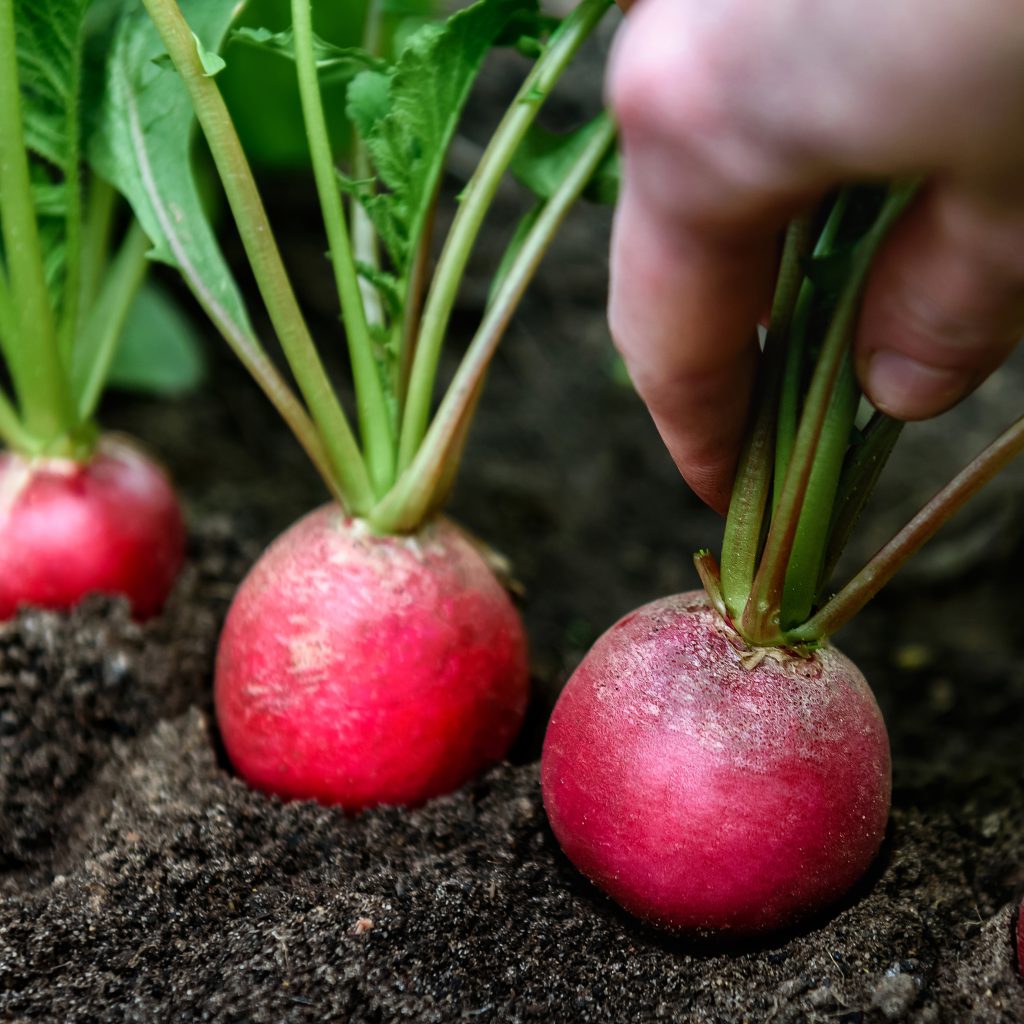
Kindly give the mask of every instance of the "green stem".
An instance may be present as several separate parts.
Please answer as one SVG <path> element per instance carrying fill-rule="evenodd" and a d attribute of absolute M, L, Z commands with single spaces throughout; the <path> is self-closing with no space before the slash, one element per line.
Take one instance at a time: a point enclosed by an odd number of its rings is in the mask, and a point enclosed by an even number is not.
<path fill-rule="evenodd" d="M 903 209 L 912 194 L 913 188 L 901 188 L 891 195 L 872 228 L 860 243 L 853 257 L 850 273 L 825 337 L 808 393 L 794 445 L 792 457 L 751 592 L 740 621 L 740 630 L 750 643 L 762 645 L 777 645 L 781 639 L 780 613 L 785 586 L 795 586 L 796 576 L 790 572 L 790 559 L 801 518 L 801 512 L 815 466 L 816 454 L 837 387 L 847 363 L 848 351 L 859 310 L 861 292 L 873 255 L 889 227 Z M 804 562 L 793 570 L 808 573 L 812 587 L 816 585 L 821 561 Z M 831 519 L 830 508 L 824 511 L 826 525 Z M 834 447 L 830 446 L 830 457 L 835 455 Z"/>
<path fill-rule="evenodd" d="M 25 433 L 17 414 L 5 394 L 0 390 L 0 439 L 10 448 L 21 453 L 29 453 L 33 448 L 33 439 Z"/>
<path fill-rule="evenodd" d="M 705 591 L 719 615 L 724 619 L 730 620 L 731 616 L 727 608 L 722 591 L 722 583 L 720 569 L 711 552 L 705 548 L 694 554 L 694 564 Z"/>
<path fill-rule="evenodd" d="M 605 114 L 601 123 L 541 212 L 519 251 L 470 344 L 412 463 L 368 518 L 374 529 L 384 533 L 413 531 L 434 506 L 437 489 L 450 479 L 454 450 L 463 434 L 484 374 L 511 317 L 566 214 L 587 185 L 615 138 L 615 127 Z"/>
<path fill-rule="evenodd" d="M 250 264 L 280 343 L 309 409 L 329 459 L 334 491 L 342 493 L 348 508 L 358 516 L 373 505 L 373 491 L 364 460 L 343 411 L 333 391 L 295 297 L 254 180 L 226 106 L 213 80 L 207 77 L 198 56 L 193 35 L 175 0 L 143 0 L 185 85 L 214 160 Z"/>
<path fill-rule="evenodd" d="M 887 544 L 876 554 L 864 569 L 815 615 L 804 624 L 787 632 L 785 641 L 796 643 L 815 643 L 832 634 L 852 619 L 924 543 L 982 487 L 1024 450 L 1024 417 L 1020 417 L 945 487 Z"/>
<path fill-rule="evenodd" d="M 377 235 L 372 222 L 362 203 L 353 197 L 351 203 L 351 226 L 355 258 L 377 270 L 380 266 L 380 256 Z M 380 55 L 382 21 L 381 0 L 368 0 L 362 37 L 362 46 L 365 51 L 374 55 Z M 360 279 L 359 283 L 367 320 L 371 326 L 384 327 L 386 322 L 383 304 L 376 288 L 370 281 Z M 353 128 L 351 135 L 353 178 L 362 181 L 372 178 L 372 172 L 366 146 Z"/>
<path fill-rule="evenodd" d="M 96 410 L 131 305 L 145 276 L 149 242 L 138 221 L 133 221 L 117 255 L 109 266 L 98 296 L 88 313 L 73 353 L 71 379 L 79 423 L 84 424 L 90 421 Z"/>
<path fill-rule="evenodd" d="M 805 219 L 793 221 L 787 231 L 759 376 L 757 389 L 758 399 L 752 427 L 749 431 L 740 458 L 728 511 L 722 549 L 721 582 L 722 595 L 730 618 L 738 618 L 748 598 L 755 574 L 763 535 L 764 516 L 772 481 L 772 456 L 774 451 L 780 377 L 795 304 L 802 276 L 801 263 L 806 244 L 808 226 Z"/>
<path fill-rule="evenodd" d="M 63 169 L 67 209 L 65 220 L 66 261 L 62 303 L 58 328 L 59 350 L 65 373 L 71 364 L 73 350 L 79 325 L 83 255 L 82 206 L 82 186 L 80 168 L 80 85 L 82 77 L 82 39 L 75 40 L 71 80 L 74 84 L 73 96 L 65 113 L 65 128 L 67 136 L 66 165 Z"/>
<path fill-rule="evenodd" d="M 804 378 L 809 319 L 816 285 L 808 278 L 802 283 L 788 338 L 785 369 L 783 373 L 777 425 L 773 498 L 773 514 L 776 509 L 788 469 L 799 421 L 800 401 Z M 836 198 L 813 251 L 813 257 L 820 258 L 831 253 L 839 229 L 853 193 L 852 188 L 842 190 Z"/>
<path fill-rule="evenodd" d="M 424 310 L 401 427 L 398 466 L 400 472 L 408 468 L 416 455 L 427 428 L 437 367 L 450 316 L 466 264 L 484 218 L 508 165 L 540 108 L 570 60 L 611 5 L 611 0 L 583 0 L 554 33 L 543 53 L 534 66 L 495 132 L 474 174 L 463 193 L 459 208 L 441 254 Z"/>
<path fill-rule="evenodd" d="M 313 45 L 311 0 L 292 0 L 291 5 L 299 90 L 315 181 L 328 240 L 336 287 L 340 300 L 355 388 L 358 420 L 366 458 L 366 464 L 375 493 L 379 496 L 394 482 L 395 454 L 391 420 L 367 320 L 334 164 L 320 90 Z"/>
<path fill-rule="evenodd" d="M 860 395 L 851 354 L 847 347 L 831 396 L 816 446 L 813 463 L 799 511 L 799 517 L 788 560 L 780 611 L 780 622 L 783 629 L 804 622 L 810 614 L 818 591 L 840 475 L 853 428 Z"/>
<path fill-rule="evenodd" d="M 84 221 L 82 245 L 82 263 L 79 293 L 80 309 L 87 310 L 91 308 L 97 297 L 108 261 L 113 224 L 113 217 L 117 194 L 111 185 L 93 174 L 89 184 Z"/>
<path fill-rule="evenodd" d="M 818 584 L 819 599 L 833 572 L 868 498 L 872 492 L 905 424 L 877 411 L 865 429 L 862 440 L 850 452 L 841 477 L 829 534 L 828 547 Z"/>
<path fill-rule="evenodd" d="M 65 433 L 71 422 L 70 403 L 60 357 L 55 320 L 46 283 L 43 258 L 30 183 L 28 156 L 24 147 L 13 6 L 13 0 L 0 0 L 0 218 L 11 293 L 17 297 L 17 334 L 5 348 L 26 431 L 42 441 L 57 440 Z"/>
<path fill-rule="evenodd" d="M 399 334 L 399 354 L 397 368 L 397 391 L 399 407 L 403 416 L 408 396 L 411 376 L 416 357 L 420 331 L 424 291 L 428 281 L 435 219 L 440 187 L 439 181 L 423 226 L 415 252 L 408 268 L 401 319 L 397 327 Z"/>
<path fill-rule="evenodd" d="M 18 314 L 13 301 L 7 276 L 6 268 L 0 260 L 0 352 L 9 365 L 20 344 L 20 326 L 18 320 Z"/>
<path fill-rule="evenodd" d="M 135 148 L 147 197 L 160 228 L 185 283 L 214 326 L 281 416 L 313 463 L 330 493 L 344 507 L 346 503 L 337 483 L 330 458 L 315 425 L 301 402 L 270 359 L 245 318 L 237 316 L 219 299 L 193 261 L 186 238 L 182 236 L 175 213 L 156 184 L 137 104 L 127 103 L 128 130 Z"/>

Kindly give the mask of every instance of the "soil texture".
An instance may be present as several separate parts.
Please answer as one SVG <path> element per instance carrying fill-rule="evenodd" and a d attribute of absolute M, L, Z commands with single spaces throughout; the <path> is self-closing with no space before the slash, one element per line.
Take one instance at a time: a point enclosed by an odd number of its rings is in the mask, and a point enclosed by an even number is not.
<path fill-rule="evenodd" d="M 721 524 L 687 494 L 639 403 L 616 370 L 604 322 L 606 214 L 587 209 L 571 219 L 494 365 L 452 513 L 512 560 L 531 641 L 535 702 L 513 758 L 468 787 L 414 811 L 386 807 L 354 818 L 316 804 L 279 802 L 249 790 L 232 775 L 218 744 L 209 698 L 217 632 L 233 590 L 263 543 L 325 497 L 318 482 L 263 400 L 217 348 L 211 350 L 216 386 L 172 405 L 120 398 L 107 408 L 107 424 L 142 436 L 167 462 L 187 498 L 192 538 L 188 567 L 164 614 L 138 626 L 117 601 L 91 599 L 69 616 L 30 611 L 0 629 L 0 1020 L 7 1022 L 217 1022 L 221 1024 L 620 1022 L 751 1024 L 1010 1024 L 1024 1022 L 1024 989 L 1012 949 L 1013 918 L 1024 888 L 1024 660 L 1024 488 L 1018 466 L 838 638 L 873 685 L 889 724 L 894 757 L 894 807 L 886 846 L 870 875 L 844 903 L 797 932 L 735 949 L 684 943 L 646 929 L 610 905 L 560 854 L 541 807 L 536 760 L 545 717 L 565 679 L 597 634 L 632 607 L 665 593 L 694 588 L 691 551 L 718 543 Z M 914 433 L 888 474 L 872 524 L 904 514 L 1019 411 L 1024 365 L 1020 359 L 960 410 Z M 286 229 L 285 244 L 324 340 L 338 336 L 321 238 L 304 230 L 287 203 L 302 204 L 306 186 L 273 212 Z M 483 271 L 471 280 L 456 316 L 455 344 L 478 316 L 486 293 Z"/>

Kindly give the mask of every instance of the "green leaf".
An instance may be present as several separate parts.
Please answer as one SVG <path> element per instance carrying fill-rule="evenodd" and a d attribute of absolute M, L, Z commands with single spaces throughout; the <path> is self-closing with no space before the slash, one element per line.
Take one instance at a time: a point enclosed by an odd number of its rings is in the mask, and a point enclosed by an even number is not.
<path fill-rule="evenodd" d="M 393 66 L 387 72 L 363 71 L 348 86 L 347 113 L 365 144 L 382 186 L 376 194 L 362 199 L 400 277 L 406 274 L 425 224 L 444 165 L 445 156 L 473 82 L 489 49 L 500 41 L 516 41 L 538 17 L 536 0 L 483 0 L 451 16 L 445 23 L 424 25 L 409 38 Z"/>
<path fill-rule="evenodd" d="M 225 68 L 226 63 L 222 57 L 214 51 L 207 49 L 197 35 L 193 32 L 193 38 L 195 42 L 198 55 L 206 77 L 212 77 Z"/>
<path fill-rule="evenodd" d="M 83 27 L 88 0 L 14 0 L 19 77 L 21 89 L 25 142 L 29 149 L 65 172 L 78 156 L 73 119 L 78 112 Z"/>
<path fill-rule="evenodd" d="M 804 262 L 804 273 L 826 299 L 832 300 L 841 292 L 854 264 L 855 245 L 849 244 L 822 255 L 815 255 L 807 257 Z"/>
<path fill-rule="evenodd" d="M 107 65 L 107 85 L 89 155 L 94 168 L 127 198 L 153 246 L 150 257 L 180 269 L 204 306 L 214 307 L 246 334 L 251 333 L 244 301 L 224 259 L 206 215 L 192 170 L 191 143 L 194 115 L 185 88 L 176 73 L 153 64 L 166 50 L 143 8 L 134 6 L 122 16 L 114 37 Z M 222 44 L 238 6 L 237 0 L 183 0 L 181 7 L 203 47 L 212 53 Z"/>
<path fill-rule="evenodd" d="M 357 261 L 357 272 L 362 279 L 373 285 L 392 316 L 400 315 L 402 308 L 402 297 L 400 283 L 394 275 L 363 261 Z"/>
<path fill-rule="evenodd" d="M 34 206 L 37 214 L 41 218 L 62 218 L 66 216 L 68 204 L 67 187 L 62 183 L 57 183 L 46 181 L 33 181 L 31 187 Z"/>
<path fill-rule="evenodd" d="M 364 69 L 383 70 L 387 68 L 387 62 L 360 48 L 338 46 L 314 34 L 314 59 L 318 71 L 340 71 L 352 76 Z M 232 31 L 230 38 L 232 42 L 238 42 L 294 61 L 294 34 L 291 28 L 274 33 L 270 29 L 245 26 Z"/>
<path fill-rule="evenodd" d="M 540 204 L 526 212 L 519 221 L 508 244 L 497 269 L 491 281 L 487 299 L 488 306 L 499 291 L 510 271 L 521 248 L 540 215 L 544 206 Z"/>
<path fill-rule="evenodd" d="M 550 198 L 602 123 L 602 115 L 569 133 L 553 133 L 536 124 L 532 125 L 514 157 L 510 167 L 513 176 L 532 191 L 539 198 L 545 200 Z M 585 192 L 586 197 L 600 203 L 614 203 L 618 190 L 618 155 L 613 151 L 602 162 Z"/>
<path fill-rule="evenodd" d="M 151 280 L 147 280 L 139 290 L 129 311 L 107 379 L 109 386 L 163 396 L 175 396 L 194 390 L 204 381 L 206 367 L 204 354 L 198 331 L 165 290 Z"/>
<path fill-rule="evenodd" d="M 197 56 L 204 72 L 204 77 L 213 77 L 226 67 L 226 61 L 218 54 L 208 50 L 204 47 L 201 40 L 193 33 Z M 153 63 L 161 69 L 174 70 L 174 64 L 169 54 L 164 53 L 153 59 Z"/>

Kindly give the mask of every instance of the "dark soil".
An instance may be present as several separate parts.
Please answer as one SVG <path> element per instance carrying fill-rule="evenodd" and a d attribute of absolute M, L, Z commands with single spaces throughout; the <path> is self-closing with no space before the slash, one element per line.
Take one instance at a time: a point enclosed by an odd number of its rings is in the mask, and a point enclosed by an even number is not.
<path fill-rule="evenodd" d="M 634 395 L 615 379 L 603 318 L 605 216 L 574 218 L 496 363 L 456 499 L 454 514 L 509 555 L 525 590 L 537 699 L 515 758 L 466 789 L 415 811 L 383 809 L 355 818 L 311 804 L 283 804 L 247 790 L 224 764 L 209 711 L 215 637 L 233 588 L 264 542 L 323 497 L 319 485 L 258 394 L 215 354 L 217 390 L 162 407 L 124 398 L 108 409 L 108 424 L 132 430 L 162 452 L 185 491 L 192 522 L 192 558 L 163 616 L 139 627 L 119 603 L 95 598 L 69 616 L 32 612 L 0 630 L 0 1020 L 67 1022 L 582 1022 L 1024 1022 L 1024 989 L 1014 960 L 1011 919 L 1024 887 L 1024 663 L 1021 659 L 1024 553 L 1021 474 L 1011 475 L 839 638 L 875 686 L 893 737 L 895 794 L 889 840 L 872 874 L 843 905 L 795 933 L 736 950 L 690 945 L 653 933 L 619 912 L 564 861 L 544 820 L 535 761 L 546 711 L 571 669 L 600 630 L 641 601 L 696 585 L 689 552 L 718 540 L 721 526 L 687 495 Z M 893 465 L 877 517 L 897 516 L 1019 410 L 1024 371 L 1020 361 L 963 410 L 907 438 L 911 455 Z M 318 238 L 292 239 L 308 298 L 317 297 L 324 272 Z M 478 281 L 468 291 L 458 318 L 471 323 L 483 295 Z M 321 333 L 333 331 L 333 311 L 320 299 Z"/>

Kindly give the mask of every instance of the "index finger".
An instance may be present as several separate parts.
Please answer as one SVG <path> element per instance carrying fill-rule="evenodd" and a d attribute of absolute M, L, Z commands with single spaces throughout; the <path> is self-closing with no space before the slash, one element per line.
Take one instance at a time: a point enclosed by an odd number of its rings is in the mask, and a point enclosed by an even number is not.
<path fill-rule="evenodd" d="M 675 218 L 667 219 L 649 200 L 649 192 L 630 182 L 627 173 L 612 236 L 609 317 L 612 333 L 632 378 L 679 470 L 698 496 L 721 513 L 727 509 L 732 479 L 748 413 L 758 358 L 755 330 L 759 314 L 766 306 L 775 270 L 775 232 L 754 236 L 747 230 L 713 230 Z"/>

